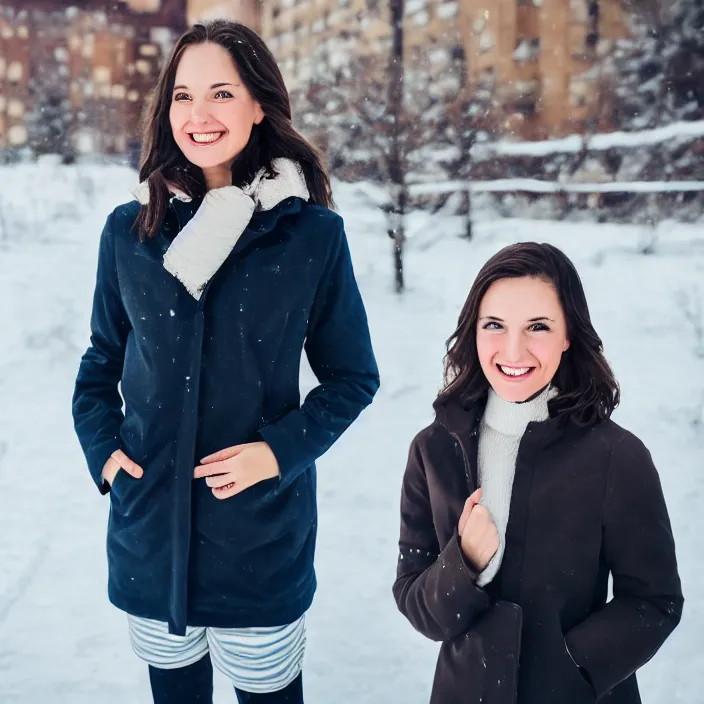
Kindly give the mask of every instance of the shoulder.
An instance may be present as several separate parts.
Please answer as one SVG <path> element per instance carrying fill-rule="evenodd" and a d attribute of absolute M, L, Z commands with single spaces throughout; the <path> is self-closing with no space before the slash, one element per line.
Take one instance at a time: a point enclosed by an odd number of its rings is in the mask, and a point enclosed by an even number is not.
<path fill-rule="evenodd" d="M 324 206 L 308 203 L 304 203 L 293 222 L 296 233 L 318 241 L 326 248 L 337 246 L 345 239 L 344 223 L 342 217 L 337 213 Z"/>
<path fill-rule="evenodd" d="M 323 269 L 340 259 L 349 257 L 349 246 L 345 232 L 343 219 L 340 215 L 326 207 L 309 203 L 303 203 L 299 211 L 288 222 L 287 226 L 294 239 L 298 244 L 297 249 L 308 257 L 312 257 L 319 262 Z"/>
<path fill-rule="evenodd" d="M 657 480 L 658 475 L 650 452 L 643 441 L 633 433 L 611 420 L 598 424 L 589 434 L 600 443 L 608 452 L 608 469 L 609 483 L 612 487 L 623 482 L 630 483 L 640 483 Z"/>
<path fill-rule="evenodd" d="M 618 456 L 649 457 L 649 452 L 642 440 L 633 433 L 612 420 L 609 419 L 592 427 L 589 432 L 590 439 L 599 443 L 611 451 L 612 455 Z"/>
<path fill-rule="evenodd" d="M 410 453 L 423 458 L 424 463 L 432 462 L 438 455 L 449 451 L 461 453 L 461 449 L 456 440 L 444 425 L 437 420 L 435 420 L 417 433 L 411 442 Z"/>
<path fill-rule="evenodd" d="M 307 202 L 302 205 L 299 217 L 299 220 L 313 227 L 323 230 L 335 229 L 336 230 L 344 230 L 343 218 L 336 212 L 324 206 Z"/>
<path fill-rule="evenodd" d="M 108 222 L 112 229 L 114 237 L 118 237 L 131 232 L 141 207 L 137 199 L 132 201 L 118 205 L 110 214 L 108 218 Z"/>

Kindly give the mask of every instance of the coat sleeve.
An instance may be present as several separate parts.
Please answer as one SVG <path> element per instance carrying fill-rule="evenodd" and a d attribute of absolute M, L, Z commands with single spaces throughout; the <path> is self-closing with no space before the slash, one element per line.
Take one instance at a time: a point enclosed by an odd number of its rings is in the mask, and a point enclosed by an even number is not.
<path fill-rule="evenodd" d="M 109 456 L 120 447 L 119 431 L 123 421 L 122 400 L 118 387 L 122 373 L 127 337 L 131 328 L 120 294 L 117 276 L 114 237 L 114 213 L 108 219 L 102 233 L 99 248 L 97 275 L 92 309 L 90 345 L 81 360 L 75 385 L 72 407 L 74 426 L 92 477 L 102 494 L 109 492 L 109 485 L 101 478 L 102 470 Z"/>
<path fill-rule="evenodd" d="M 417 631 L 434 641 L 446 641 L 467 632 L 490 607 L 490 600 L 485 590 L 476 584 L 478 573 L 462 552 L 457 530 L 447 544 L 440 550 L 434 524 L 423 457 L 417 437 L 411 447 L 403 482 L 401 504 L 401 522 L 397 576 L 392 590 L 399 609 Z"/>
<path fill-rule="evenodd" d="M 649 452 L 638 439 L 629 434 L 616 445 L 612 454 L 604 511 L 603 548 L 606 561 L 613 578 L 613 599 L 602 609 L 571 630 L 566 637 L 566 645 L 575 662 L 585 669 L 598 697 L 628 677 L 651 659 L 679 622 L 682 613 L 683 599 L 676 561 L 674 541 L 659 477 Z"/>
<path fill-rule="evenodd" d="M 261 429 L 258 434 L 272 449 L 279 465 L 281 483 L 288 484 L 327 451 L 372 400 L 380 385 L 379 374 L 372 348 L 366 313 L 355 278 L 349 248 L 341 219 L 338 218 L 327 260 L 312 305 L 305 348 L 309 363 L 320 384 L 307 395 L 300 408 L 293 409 L 279 420 Z"/>

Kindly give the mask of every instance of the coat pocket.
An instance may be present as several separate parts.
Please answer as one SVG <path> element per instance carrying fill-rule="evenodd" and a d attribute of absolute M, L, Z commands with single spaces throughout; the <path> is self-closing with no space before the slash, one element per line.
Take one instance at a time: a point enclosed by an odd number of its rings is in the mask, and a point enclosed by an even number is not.
<path fill-rule="evenodd" d="M 136 499 L 141 493 L 144 486 L 144 476 L 140 479 L 136 479 L 123 469 L 120 469 L 115 476 L 111 489 L 112 508 L 124 517 L 127 518 L 139 513 L 136 509 Z"/>
<path fill-rule="evenodd" d="M 559 638 L 560 656 L 558 660 L 559 664 L 559 672 L 562 673 L 562 681 L 566 695 L 569 695 L 571 704 L 593 704 L 596 700 L 596 693 L 591 685 L 582 673 L 579 666 L 573 659 L 568 649 L 564 630 L 560 625 L 559 634 Z"/>
<path fill-rule="evenodd" d="M 473 704 L 478 701 L 484 704 L 513 704 L 517 701 L 518 673 L 521 645 L 522 611 L 519 605 L 498 600 L 473 628 L 464 635 L 443 643 L 438 660 L 431 697 L 431 704 Z"/>
<path fill-rule="evenodd" d="M 124 469 L 120 468 L 113 479 L 110 490 L 111 499 L 115 502 L 119 502 L 121 494 L 122 489 L 122 485 L 124 477 L 127 474 Z"/>

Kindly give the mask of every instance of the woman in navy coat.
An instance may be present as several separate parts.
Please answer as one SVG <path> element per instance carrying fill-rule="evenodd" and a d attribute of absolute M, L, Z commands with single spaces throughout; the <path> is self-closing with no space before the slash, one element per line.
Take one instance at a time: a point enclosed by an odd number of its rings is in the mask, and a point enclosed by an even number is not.
<path fill-rule="evenodd" d="M 194 27 L 180 39 L 160 76 L 146 129 L 137 199 L 113 210 L 102 233 L 91 325 L 91 344 L 81 361 L 73 402 L 75 427 L 97 488 L 111 497 L 108 531 L 109 599 L 128 615 L 132 646 L 149 665 L 154 702 L 203 702 L 212 700 L 212 662 L 232 679 L 240 701 L 302 702 L 301 665 L 305 640 L 304 616 L 316 587 L 313 563 L 317 524 L 315 464 L 372 400 L 380 384 L 364 309 L 355 278 L 341 218 L 333 212 L 329 181 L 316 151 L 293 129 L 288 95 L 274 58 L 257 34 L 240 24 L 221 21 Z M 320 383 L 300 402 L 299 369 L 303 349 Z"/>

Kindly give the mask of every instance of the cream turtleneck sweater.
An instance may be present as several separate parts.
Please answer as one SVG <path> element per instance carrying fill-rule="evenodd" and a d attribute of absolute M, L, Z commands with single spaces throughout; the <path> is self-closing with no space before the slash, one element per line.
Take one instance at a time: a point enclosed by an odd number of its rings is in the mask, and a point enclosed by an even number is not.
<path fill-rule="evenodd" d="M 478 457 L 479 483 L 483 490 L 482 504 L 487 508 L 497 527 L 500 541 L 499 549 L 477 580 L 478 586 L 484 586 L 493 580 L 499 570 L 504 553 L 506 528 L 508 521 L 516 463 L 520 442 L 529 423 L 543 421 L 549 418 L 548 401 L 557 391 L 548 387 L 532 400 L 521 403 L 506 402 L 490 388 L 487 404 L 480 426 Z"/>

